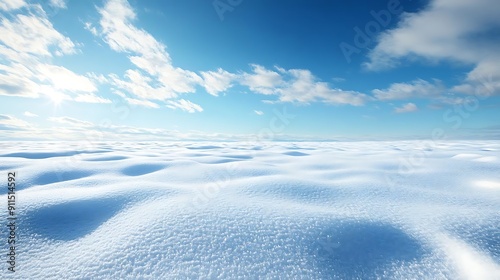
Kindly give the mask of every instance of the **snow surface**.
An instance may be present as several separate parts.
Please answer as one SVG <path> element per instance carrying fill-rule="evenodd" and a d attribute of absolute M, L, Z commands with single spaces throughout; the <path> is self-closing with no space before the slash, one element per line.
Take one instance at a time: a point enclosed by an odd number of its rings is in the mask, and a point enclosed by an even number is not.
<path fill-rule="evenodd" d="M 17 171 L 19 230 L 17 272 L 10 275 L 4 262 L 0 279 L 253 279 L 500 279 L 500 143 L 496 141 L 461 141 L 426 144 L 419 141 L 394 142 L 262 143 L 257 144 L 227 143 L 70 143 L 0 142 L 0 167 L 6 180 L 8 171 Z M 6 187 L 0 189 L 1 203 L 0 220 L 6 221 Z M 1 233 L 5 241 L 7 232 L 4 226 Z"/>

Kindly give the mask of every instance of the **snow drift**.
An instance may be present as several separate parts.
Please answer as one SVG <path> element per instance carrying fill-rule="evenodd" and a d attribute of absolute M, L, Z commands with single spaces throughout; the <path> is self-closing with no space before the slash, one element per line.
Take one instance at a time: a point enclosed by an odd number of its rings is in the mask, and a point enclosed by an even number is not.
<path fill-rule="evenodd" d="M 109 142 L 96 144 L 64 143 L 0 142 L 0 170 L 4 171 L 6 180 L 8 171 L 17 171 L 18 220 L 17 273 L 11 274 L 4 267 L 0 273 L 2 280 L 13 276 L 17 279 L 254 279 L 450 279 L 500 279 L 500 144 L 496 141 L 467 141 L 445 142 L 429 147 L 414 141 L 395 142 L 266 143 L 257 145 L 236 143 L 127 143 Z M 2 209 L 6 209 L 7 191 L 4 187 L 0 192 Z M 6 222 L 7 210 L 1 210 L 0 219 Z"/>

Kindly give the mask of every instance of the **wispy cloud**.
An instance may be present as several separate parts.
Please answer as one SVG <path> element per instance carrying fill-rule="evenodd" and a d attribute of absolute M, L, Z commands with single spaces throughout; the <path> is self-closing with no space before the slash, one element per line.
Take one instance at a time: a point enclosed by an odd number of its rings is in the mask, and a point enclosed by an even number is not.
<path fill-rule="evenodd" d="M 26 67 L 19 63 L 15 63 L 10 65 L 4 65 L 0 64 L 0 70 L 4 71 L 5 75 L 0 72 L 0 95 L 15 96 L 23 97 L 36 98 L 40 96 L 39 86 L 37 82 L 33 81 L 32 78 L 34 74 Z M 0 44 L 0 48 L 2 47 Z"/>
<path fill-rule="evenodd" d="M 0 130 L 23 130 L 31 128 L 31 124 L 27 122 L 12 116 L 0 114 Z"/>
<path fill-rule="evenodd" d="M 66 7 L 66 1 L 64 0 L 50 0 L 49 3 L 51 6 L 61 9 L 65 9 Z"/>
<path fill-rule="evenodd" d="M 395 107 L 395 112 L 398 113 L 405 113 L 414 112 L 418 110 L 418 107 L 413 103 L 407 103 L 400 107 L 396 108 Z"/>
<path fill-rule="evenodd" d="M 160 106 L 156 103 L 152 102 L 148 100 L 143 100 L 131 98 L 125 97 L 125 102 L 126 100 L 128 104 L 133 105 L 146 107 L 153 108 L 159 108 Z"/>
<path fill-rule="evenodd" d="M 392 84 L 386 89 L 374 89 L 372 92 L 378 100 L 398 100 L 416 98 L 422 98 L 437 97 L 443 94 L 446 90 L 444 86 L 440 81 L 436 80 L 432 83 L 421 79 L 417 79 L 409 83 L 396 83 Z"/>
<path fill-rule="evenodd" d="M 117 95 L 121 97 L 124 101 L 133 106 L 139 106 L 153 108 L 159 108 L 160 106 L 156 103 L 149 100 L 142 99 L 132 98 L 128 96 L 124 93 L 120 91 L 116 90 L 113 90 L 112 92 Z"/>
<path fill-rule="evenodd" d="M 258 115 L 264 115 L 264 112 L 258 110 L 254 110 L 254 113 Z"/>
<path fill-rule="evenodd" d="M 52 117 L 48 118 L 49 121 L 54 122 L 61 124 L 71 125 L 75 127 L 90 127 L 94 126 L 94 124 L 90 122 L 86 121 L 84 121 L 69 117 Z"/>
<path fill-rule="evenodd" d="M 17 14 L 11 19 L 6 18 L 2 19 L 0 26 L 0 40 L 8 49 L 0 48 L 0 54 L 4 54 L 10 50 L 14 51 L 18 54 L 9 59 L 19 61 L 19 60 L 25 58 L 29 55 L 46 56 L 70 54 L 75 53 L 75 45 L 71 39 L 63 35 L 56 30 L 46 16 L 42 8 L 38 5 L 33 5 L 31 14 Z"/>
<path fill-rule="evenodd" d="M 30 112 L 29 111 L 25 111 L 24 114 L 24 116 L 29 117 L 38 117 L 38 115 Z"/>
<path fill-rule="evenodd" d="M 89 93 L 91 94 L 82 94 L 75 97 L 74 100 L 78 102 L 89 103 L 104 103 L 102 104 L 112 103 L 112 101 L 108 99 L 101 97 L 95 95 L 95 94 Z"/>
<path fill-rule="evenodd" d="M 68 140 L 78 140 L 90 143 L 107 140 L 118 140 L 122 141 L 131 140 L 135 141 L 152 140 L 170 141 L 187 140 L 197 141 L 200 140 L 215 140 L 219 141 L 224 140 L 233 141 L 237 140 L 244 141 L 255 138 L 255 135 L 241 134 L 210 133 L 199 131 L 184 131 L 170 130 L 159 128 L 151 128 L 109 124 L 99 125 L 89 122 L 65 116 L 50 119 L 55 125 L 48 128 L 35 127 L 30 124 L 7 115 L 0 115 L 0 130 L 3 130 L 0 137 L 5 139 Z M 298 137 L 290 135 L 277 134 L 275 139 L 305 139 L 302 137 Z"/>
<path fill-rule="evenodd" d="M 167 107 L 171 108 L 172 109 L 180 109 L 189 112 L 189 113 L 202 112 L 203 110 L 201 106 L 190 101 L 183 99 L 179 99 L 181 100 L 174 100 L 176 101 L 171 100 L 167 102 Z"/>
<path fill-rule="evenodd" d="M 114 74 L 110 75 L 111 84 L 129 93 L 133 96 L 143 99 L 156 100 L 163 100 L 175 98 L 178 95 L 165 87 L 157 87 L 150 85 L 155 82 L 150 77 L 143 74 L 137 70 L 128 69 L 125 74 L 125 80 L 121 78 Z"/>
<path fill-rule="evenodd" d="M 26 6 L 26 2 L 23 0 L 4 0 L 0 2 L 0 10 L 8 11 L 13 10 L 15 10 L 23 7 Z"/>

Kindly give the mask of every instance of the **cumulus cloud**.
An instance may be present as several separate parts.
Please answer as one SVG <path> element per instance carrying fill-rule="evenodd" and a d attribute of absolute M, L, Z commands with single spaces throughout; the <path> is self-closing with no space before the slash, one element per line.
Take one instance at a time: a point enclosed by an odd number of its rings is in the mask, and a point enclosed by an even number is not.
<path fill-rule="evenodd" d="M 397 28 L 388 31 L 381 36 L 377 45 L 370 55 L 370 62 L 366 65 L 370 68 L 387 67 L 393 66 L 397 59 L 411 55 L 415 55 L 431 59 L 448 59 L 475 64 L 489 57 L 498 57 L 498 40 L 490 38 L 487 34 L 500 27 L 500 18 L 497 14 L 500 10 L 500 2 L 493 0 L 461 0 L 457 1 L 447 0 L 432 0 L 427 8 L 419 12 L 404 14 Z"/>
<path fill-rule="evenodd" d="M 400 107 L 396 108 L 395 107 L 395 112 L 398 113 L 405 113 L 414 112 L 418 110 L 418 107 L 413 103 L 407 103 Z"/>
<path fill-rule="evenodd" d="M 462 84 L 455 89 L 462 92 L 472 94 L 476 93 L 477 87 L 481 85 L 482 94 L 492 95 L 500 93 L 500 52 L 500 40 L 498 40 L 497 32 L 500 27 L 500 2 L 496 0 L 432 0 L 425 9 L 415 13 L 407 13 L 403 15 L 401 20 L 397 27 L 382 34 L 379 38 L 378 43 L 369 55 L 369 62 L 365 64 L 368 69 L 374 70 L 394 67 L 398 65 L 401 60 L 407 58 L 411 59 L 420 58 L 432 61 L 448 60 L 470 65 L 474 67 Z M 484 85 L 484 80 L 490 80 L 488 84 Z"/>
<path fill-rule="evenodd" d="M 196 86 L 202 86 L 209 94 L 216 96 L 237 84 L 248 87 L 252 93 L 278 96 L 278 101 L 303 103 L 318 102 L 333 104 L 346 104 L 358 106 L 371 99 L 366 95 L 358 92 L 332 88 L 326 83 L 319 81 L 309 70 L 301 69 L 293 69 L 287 70 L 277 67 L 271 70 L 256 64 L 251 64 L 252 71 L 248 72 L 232 73 L 220 68 L 215 71 L 202 71 L 199 75 L 195 72 L 174 66 L 165 45 L 157 40 L 148 32 L 135 26 L 134 21 L 138 18 L 127 0 L 109 0 L 99 9 L 100 19 L 98 28 L 89 23 L 85 24 L 85 28 L 94 34 L 101 36 L 104 41 L 114 51 L 127 54 L 130 62 L 138 68 L 125 70 L 123 77 L 113 74 L 109 76 L 110 83 L 114 86 L 141 100 L 154 100 L 165 101 L 170 106 L 176 108 L 187 108 L 191 111 L 197 111 L 194 106 L 188 106 L 186 102 L 169 101 L 178 97 L 182 93 L 196 92 Z"/>
<path fill-rule="evenodd" d="M 108 102 L 103 98 L 95 95 L 97 89 L 92 80 L 85 76 L 76 73 L 62 66 L 54 65 L 46 62 L 52 57 L 73 54 L 77 52 L 76 45 L 71 39 L 57 31 L 47 17 L 47 15 L 41 6 L 37 4 L 29 4 L 29 9 L 27 13 L 12 14 L 12 16 L 3 18 L 0 22 L 0 57 L 4 62 L 0 66 L 0 95 L 36 98 L 43 96 L 53 97 L 58 96 L 71 100 L 71 95 L 78 95 L 74 100 L 85 102 Z M 17 6 L 22 2 L 7 1 L 1 5 L 13 7 L 15 2 Z M 23 2 L 23 6 L 28 4 Z"/>
<path fill-rule="evenodd" d="M 262 94 L 270 95 L 275 93 L 275 89 L 283 84 L 283 80 L 281 76 L 277 71 L 269 70 L 262 66 L 254 64 L 252 64 L 252 73 L 245 73 L 241 75 L 240 82 L 243 85 L 248 86 L 251 91 Z"/>
<path fill-rule="evenodd" d="M 118 52 L 127 54 L 131 62 L 144 73 L 131 69 L 125 72 L 125 76 L 126 80 L 123 80 L 116 75 L 112 77 L 114 84 L 124 90 L 145 99 L 149 99 L 164 100 L 176 97 L 178 93 L 194 92 L 196 84 L 202 84 L 203 79 L 194 72 L 173 66 L 170 56 L 167 52 L 165 45 L 159 42 L 150 34 L 144 30 L 136 27 L 132 22 L 136 19 L 136 15 L 130 4 L 125 0 L 108 0 L 104 6 L 98 10 L 101 17 L 99 23 L 99 31 L 88 24 L 86 28 L 92 32 L 99 34 L 112 50 Z"/>
<path fill-rule="evenodd" d="M 216 71 L 211 71 L 201 72 L 203 79 L 203 85 L 208 93 L 217 97 L 219 93 L 227 90 L 232 86 L 232 82 L 236 77 L 237 75 L 228 72 L 220 68 Z"/>
<path fill-rule="evenodd" d="M 357 106 L 362 105 L 372 98 L 362 93 L 353 91 L 347 91 L 340 89 L 330 87 L 328 83 L 319 81 L 309 70 L 303 69 L 291 69 L 287 70 L 282 68 L 276 67 L 276 71 L 267 69 L 259 65 L 251 65 L 253 73 L 243 73 L 241 76 L 241 84 L 248 86 L 250 90 L 256 93 L 267 95 L 277 95 L 280 102 L 293 102 L 300 103 L 321 102 L 331 104 L 347 104 Z"/>
<path fill-rule="evenodd" d="M 332 104 L 347 104 L 357 106 L 363 105 L 369 98 L 369 97 L 361 93 L 353 91 L 346 91 L 334 88 L 330 88 L 328 84 L 324 82 L 320 82 L 309 70 L 299 69 L 292 69 L 287 71 L 285 70 L 280 71 L 292 77 L 285 86 L 277 90 L 277 91 L 280 96 L 280 101 L 289 102 L 296 102 L 307 103 L 317 101 Z"/>
<path fill-rule="evenodd" d="M 197 104 L 193 103 L 190 101 L 183 99 L 179 99 L 181 100 L 169 100 L 167 103 L 167 107 L 171 108 L 172 109 L 180 109 L 186 111 L 190 113 L 201 112 L 203 111 L 202 107 Z"/>

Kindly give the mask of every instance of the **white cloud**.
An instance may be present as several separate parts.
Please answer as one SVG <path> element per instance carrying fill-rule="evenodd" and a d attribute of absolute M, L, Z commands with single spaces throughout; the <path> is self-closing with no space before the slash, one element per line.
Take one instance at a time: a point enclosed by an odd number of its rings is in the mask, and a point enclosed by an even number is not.
<path fill-rule="evenodd" d="M 248 73 L 234 74 L 220 68 L 215 71 L 202 71 L 199 75 L 194 72 L 180 68 L 174 66 L 164 44 L 155 39 L 150 33 L 135 26 L 136 14 L 130 4 L 125 0 L 109 0 L 98 10 L 101 17 L 97 29 L 89 23 L 85 24 L 85 28 L 96 34 L 100 35 L 112 50 L 129 55 L 130 62 L 138 68 L 126 70 L 123 78 L 114 74 L 110 75 L 110 83 L 116 87 L 127 92 L 141 100 L 159 100 L 163 101 L 176 98 L 182 93 L 195 92 L 198 85 L 203 86 L 208 93 L 215 96 L 233 86 L 233 82 L 246 86 L 254 93 L 269 95 L 277 95 L 280 102 L 298 102 L 302 103 L 315 102 L 322 102 L 332 104 L 348 104 L 357 106 L 365 103 L 370 97 L 359 92 L 330 88 L 328 84 L 317 80 L 309 70 L 297 69 L 286 70 L 278 67 L 273 71 L 256 64 L 251 65 L 252 71 Z M 169 103 L 171 107 L 177 108 L 181 107 L 196 111 L 194 107 L 180 101 L 173 101 Z"/>
<path fill-rule="evenodd" d="M 272 100 L 261 100 L 262 103 L 267 104 L 272 104 L 270 105 L 275 104 L 280 102 L 273 100 Z"/>
<path fill-rule="evenodd" d="M 369 98 L 369 97 L 362 93 L 351 91 L 346 91 L 339 89 L 331 89 L 327 83 L 318 81 L 316 77 L 308 70 L 300 69 L 292 69 L 287 71 L 283 70 L 281 71 L 291 76 L 292 78 L 285 86 L 277 90 L 277 91 L 280 96 L 280 101 L 287 102 L 297 102 L 304 103 L 315 102 L 317 101 L 332 104 L 347 104 L 357 106 L 363 105 Z"/>
<path fill-rule="evenodd" d="M 126 0 L 110 0 L 105 3 L 104 7 L 98 10 L 101 16 L 100 23 L 105 42 L 115 51 L 120 52 L 143 54 L 150 54 L 150 55 L 158 58 L 160 62 L 169 62 L 170 58 L 164 50 L 165 47 L 155 39 L 152 35 L 141 29 L 139 29 L 132 25 L 131 21 L 136 20 L 136 15 L 132 8 Z"/>
<path fill-rule="evenodd" d="M 127 95 L 122 92 L 117 90 L 113 90 L 112 92 L 117 95 L 121 97 L 129 104 L 135 106 L 140 106 L 152 108 L 159 108 L 160 106 L 156 103 L 152 102 L 148 100 L 142 99 L 137 99 L 128 97 Z"/>
<path fill-rule="evenodd" d="M 104 104 L 108 103 L 112 103 L 112 101 L 108 99 L 97 96 L 95 94 L 91 93 L 87 94 L 81 94 L 75 97 L 74 100 L 74 101 L 86 103 L 104 103 Z"/>
<path fill-rule="evenodd" d="M 19 119 L 9 115 L 6 115 L 0 114 L 0 130 L 20 130 L 29 129 L 32 125 L 27 122 Z"/>
<path fill-rule="evenodd" d="M 60 104 L 62 101 L 67 100 L 72 100 L 72 97 L 69 95 L 60 91 L 55 90 L 53 87 L 47 85 L 43 85 L 41 86 L 40 87 L 40 93 L 45 97 L 55 104 Z"/>
<path fill-rule="evenodd" d="M 94 73 L 95 72 L 90 72 L 85 75 L 95 83 L 104 84 L 109 83 L 109 79 L 104 76 L 105 75 Z"/>
<path fill-rule="evenodd" d="M 99 100 L 104 102 L 104 99 L 93 94 L 97 89 L 92 81 L 83 75 L 79 75 L 64 67 L 48 64 L 41 63 L 35 60 L 28 68 L 20 63 L 12 63 L 9 65 L 0 65 L 0 95 L 4 95 L 36 98 L 42 96 L 47 96 L 54 99 L 58 96 L 64 96 L 65 99 L 71 99 L 69 95 L 80 93 L 87 93 L 87 98 L 81 97 L 77 97 L 76 101 L 84 100 L 84 102 L 89 102 L 89 97 L 94 97 L 94 101 Z M 5 74 L 1 74 L 2 70 Z"/>
<path fill-rule="evenodd" d="M 9 11 L 18 9 L 23 7 L 26 6 L 26 2 L 23 0 L 2 0 L 0 3 L 0 10 Z"/>
<path fill-rule="evenodd" d="M 131 98 L 125 97 L 126 102 L 132 105 L 140 106 L 152 108 L 159 108 L 159 105 L 156 103 L 146 100 L 142 100 Z"/>
<path fill-rule="evenodd" d="M 75 127 L 90 127 L 94 126 L 94 124 L 90 122 L 86 121 L 84 121 L 69 117 L 52 117 L 48 118 L 49 121 L 63 124 L 67 124 L 71 125 Z"/>
<path fill-rule="evenodd" d="M 497 60 L 493 60 L 482 62 L 468 74 L 466 78 L 463 83 L 452 88 L 452 91 L 468 94 L 473 94 L 479 96 L 485 96 L 500 95 L 500 56 Z"/>
<path fill-rule="evenodd" d="M 232 86 L 232 82 L 236 77 L 236 75 L 228 72 L 220 68 L 216 71 L 211 71 L 201 72 L 203 79 L 203 85 L 208 93 L 217 97 L 219 93 L 227 90 Z"/>
<path fill-rule="evenodd" d="M 0 64 L 0 95 L 15 96 L 24 97 L 35 98 L 39 97 L 39 91 L 40 87 L 38 83 L 31 80 L 33 74 L 28 68 L 21 64 L 17 63 L 9 66 Z M 2 71 L 6 74 L 2 74 L 1 70 Z"/>
<path fill-rule="evenodd" d="M 432 0 L 427 8 L 416 13 L 408 13 L 403 15 L 398 27 L 383 34 L 379 39 L 378 44 L 370 54 L 370 61 L 366 66 L 373 68 L 392 66 L 396 59 L 412 55 L 438 60 L 447 59 L 476 64 L 490 57 L 498 57 L 498 40 L 484 35 L 500 27 L 500 18 L 498 14 L 500 10 L 500 3 L 496 0 Z"/>
<path fill-rule="evenodd" d="M 275 93 L 274 89 L 283 84 L 282 76 L 277 72 L 269 70 L 262 66 L 254 64 L 252 64 L 252 73 L 245 73 L 241 75 L 240 83 L 243 85 L 248 86 L 251 91 L 256 92 L 261 94 L 270 95 Z"/>
<path fill-rule="evenodd" d="M 171 100 L 166 103 L 170 104 L 166 106 L 172 109 L 176 109 L 178 108 L 185 111 L 190 112 L 188 113 L 202 112 L 203 110 L 200 106 L 187 100 L 182 99 L 175 101 Z"/>
<path fill-rule="evenodd" d="M 24 116 L 29 117 L 38 117 L 38 115 L 30 112 L 29 111 L 25 111 L 24 114 Z"/>
<path fill-rule="evenodd" d="M 490 95 L 500 94 L 500 59 L 498 33 L 500 26 L 500 2 L 496 0 L 432 0 L 425 9 L 415 13 L 403 14 L 402 19 L 396 28 L 383 33 L 379 38 L 377 46 L 370 53 L 366 68 L 374 70 L 393 67 L 397 66 L 401 59 L 407 58 L 411 59 L 420 58 L 432 61 L 448 60 L 470 65 L 474 67 L 462 84 L 453 89 L 462 93 Z M 488 84 L 484 84 L 483 80 L 489 80 Z"/>
<path fill-rule="evenodd" d="M 93 26 L 93 24 L 89 22 L 85 22 L 84 24 L 84 28 L 90 32 L 91 32 L 92 35 L 97 36 L 98 36 L 98 32 L 95 26 Z"/>
<path fill-rule="evenodd" d="M 111 83 L 119 88 L 124 90 L 142 99 L 158 100 L 162 100 L 171 99 L 177 97 L 177 94 L 170 89 L 164 86 L 154 87 L 150 84 L 154 81 L 148 76 L 144 75 L 137 70 L 127 70 L 125 74 L 126 80 L 121 80 L 118 76 L 114 74 L 110 75 Z"/>
<path fill-rule="evenodd" d="M 255 135 L 212 133 L 207 133 L 199 131 L 192 131 L 182 132 L 175 130 L 170 130 L 159 128 L 150 128 L 119 125 L 104 123 L 97 125 L 90 122 L 77 119 L 65 116 L 49 118 L 54 124 L 52 127 L 46 128 L 35 127 L 26 122 L 7 115 L 0 115 L 0 130 L 3 130 L 0 137 L 4 139 L 14 139 L 25 140 L 29 139 L 36 140 L 80 140 L 92 143 L 99 141 L 110 140 L 118 140 L 122 141 L 127 140 L 141 141 L 146 140 L 179 141 L 179 139 L 196 141 L 203 140 L 226 140 L 231 141 L 238 140 L 243 142 L 255 138 Z M 277 134 L 276 137 L 285 137 L 282 139 L 293 139 L 288 136 Z"/>
<path fill-rule="evenodd" d="M 66 4 L 65 0 L 50 0 L 49 4 L 54 7 L 62 9 L 65 9 L 66 8 Z"/>
<path fill-rule="evenodd" d="M 141 70 L 147 73 L 151 77 L 147 77 L 141 74 L 136 70 L 127 70 L 126 75 L 130 81 L 122 81 L 116 75 L 113 79 L 116 85 L 142 98 L 162 100 L 176 97 L 176 93 L 186 93 L 195 91 L 195 86 L 203 83 L 203 79 L 194 72 L 186 70 L 173 66 L 171 59 L 164 45 L 156 40 L 153 36 L 144 30 L 134 26 L 132 22 L 136 19 L 136 15 L 132 8 L 126 0 L 109 0 L 99 11 L 101 18 L 99 23 L 101 28 L 97 32 L 102 35 L 103 39 L 113 51 L 129 54 L 130 61 Z M 143 89 L 153 89 L 146 93 Z M 91 25 L 86 27 L 93 32 Z M 140 85 L 134 85 L 137 81 Z M 153 84 L 159 84 L 159 86 L 153 86 Z M 159 93 L 161 96 L 154 96 Z"/>
<path fill-rule="evenodd" d="M 277 95 L 280 102 L 295 102 L 300 103 L 321 102 L 331 104 L 347 104 L 357 106 L 362 105 L 371 98 L 366 95 L 353 91 L 347 91 L 330 87 L 327 83 L 319 81 L 309 70 L 301 69 L 293 69 L 287 70 L 282 68 L 276 67 L 277 71 L 269 70 L 262 66 L 258 65 L 252 65 L 253 73 L 243 73 L 241 76 L 241 84 L 248 86 L 251 91 L 258 93 L 268 95 Z"/>
<path fill-rule="evenodd" d="M 264 115 L 264 112 L 256 110 L 254 110 L 254 113 L 258 115 Z"/>
<path fill-rule="evenodd" d="M 22 53 L 49 57 L 53 54 L 59 55 L 75 53 L 75 45 L 72 40 L 58 32 L 47 18 L 45 12 L 38 6 L 33 6 L 33 9 L 39 14 L 18 14 L 11 20 L 3 18 L 0 24 L 0 40 L 4 45 L 18 53 Z M 12 57 L 8 60 L 11 60 L 16 57 Z"/>
<path fill-rule="evenodd" d="M 53 100 L 71 99 L 73 95 L 78 94 L 74 100 L 82 102 L 103 103 L 109 103 L 110 101 L 95 95 L 97 89 L 93 81 L 84 75 L 80 75 L 62 66 L 54 65 L 46 62 L 53 56 L 72 54 L 76 52 L 75 45 L 71 39 L 63 35 L 55 29 L 40 5 L 36 4 L 29 4 L 29 14 L 14 14 L 9 18 L 3 18 L 0 23 L 0 57 L 5 63 L 0 64 L 0 95 L 4 95 L 35 98 L 47 96 Z M 64 1 L 52 2 L 60 7 Z M 98 74 L 93 76 L 99 78 Z"/>
<path fill-rule="evenodd" d="M 417 79 L 409 83 L 396 83 L 392 84 L 386 89 L 374 89 L 372 92 L 378 100 L 396 100 L 416 98 L 421 98 L 436 97 L 444 93 L 446 89 L 441 83 L 440 81 L 436 80 L 432 83 L 421 79 Z"/>
<path fill-rule="evenodd" d="M 335 82 L 339 83 L 341 82 L 345 82 L 346 80 L 345 78 L 339 77 L 334 77 L 331 79 Z"/>
<path fill-rule="evenodd" d="M 400 107 L 396 108 L 395 107 L 395 112 L 398 113 L 405 113 L 414 112 L 418 110 L 418 107 L 413 103 L 407 103 Z"/>
<path fill-rule="evenodd" d="M 91 80 L 85 76 L 79 75 L 64 67 L 46 64 L 39 64 L 36 70 L 37 72 L 36 77 L 41 81 L 45 81 L 49 82 L 55 89 L 64 91 L 77 92 L 95 92 L 97 89 Z"/>

